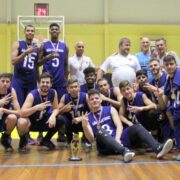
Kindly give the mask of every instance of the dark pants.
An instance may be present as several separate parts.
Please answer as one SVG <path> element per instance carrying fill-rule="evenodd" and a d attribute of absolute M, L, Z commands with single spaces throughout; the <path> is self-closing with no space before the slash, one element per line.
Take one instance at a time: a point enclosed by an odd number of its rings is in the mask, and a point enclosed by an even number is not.
<path fill-rule="evenodd" d="M 157 151 L 157 150 L 161 144 L 156 141 L 143 126 L 139 124 L 135 124 L 127 129 L 126 133 L 127 134 L 125 135 L 129 137 L 123 138 L 129 141 L 131 145 L 127 148 L 139 147 L 142 143 L 147 144 L 147 145 L 155 150 L 156 153 Z M 106 155 L 111 154 L 124 154 L 128 149 L 120 144 L 111 136 L 104 130 L 100 129 L 102 130 L 99 130 L 96 136 L 96 140 L 97 148 L 100 154 Z M 122 139 L 122 144 L 127 144 L 123 141 Z M 123 134 L 122 135 L 123 137 Z"/>

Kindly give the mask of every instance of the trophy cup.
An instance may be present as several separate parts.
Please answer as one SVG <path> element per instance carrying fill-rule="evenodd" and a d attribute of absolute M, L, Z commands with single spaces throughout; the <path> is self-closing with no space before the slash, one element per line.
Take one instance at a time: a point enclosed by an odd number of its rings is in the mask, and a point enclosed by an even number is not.
<path fill-rule="evenodd" d="M 73 134 L 73 138 L 70 145 L 71 157 L 70 156 L 69 161 L 80 161 L 83 159 L 79 157 L 80 147 L 80 142 L 79 135 L 75 133 Z"/>

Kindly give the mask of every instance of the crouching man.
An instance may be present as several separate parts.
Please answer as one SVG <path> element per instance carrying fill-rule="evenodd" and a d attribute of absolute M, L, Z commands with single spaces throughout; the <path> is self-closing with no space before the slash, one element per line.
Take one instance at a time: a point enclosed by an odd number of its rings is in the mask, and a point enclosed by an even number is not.
<path fill-rule="evenodd" d="M 55 145 L 52 143 L 51 139 L 53 136 L 60 128 L 64 121 L 63 121 L 62 117 L 58 118 L 56 117 L 58 114 L 58 105 L 57 92 L 53 89 L 51 89 L 52 83 L 52 76 L 48 73 L 43 73 L 40 77 L 40 79 L 39 88 L 31 91 L 28 95 L 22 107 L 21 112 L 22 118 L 18 122 L 18 126 L 20 133 L 20 142 L 19 151 L 22 152 L 26 152 L 27 150 L 26 146 L 27 142 L 25 134 L 29 132 L 30 131 L 40 132 L 47 131 L 47 133 L 44 138 L 40 141 L 40 145 L 45 147 L 47 150 L 51 150 L 55 149 Z"/>

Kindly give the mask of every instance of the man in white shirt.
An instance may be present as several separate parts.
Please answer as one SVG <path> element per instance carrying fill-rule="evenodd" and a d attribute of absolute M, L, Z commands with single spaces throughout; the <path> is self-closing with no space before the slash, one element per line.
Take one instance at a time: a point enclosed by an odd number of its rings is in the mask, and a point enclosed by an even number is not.
<path fill-rule="evenodd" d="M 111 56 L 107 58 L 98 70 L 97 76 L 97 80 L 99 80 L 108 69 L 111 69 L 112 71 L 112 82 L 114 87 L 118 87 L 120 82 L 124 80 L 128 80 L 131 84 L 133 84 L 136 78 L 136 72 L 141 69 L 139 62 L 136 56 L 129 54 L 131 43 L 129 39 L 127 38 L 122 38 L 119 43 L 119 53 Z"/>
<path fill-rule="evenodd" d="M 83 71 L 88 67 L 95 67 L 95 66 L 92 61 L 90 57 L 83 55 L 84 51 L 84 43 L 82 41 L 78 41 L 77 43 L 76 41 L 75 47 L 75 51 L 76 51 L 74 55 L 73 56 L 69 58 L 68 65 L 70 74 L 70 78 L 73 79 L 77 79 L 80 85 L 84 84 L 85 82 L 84 75 Z"/>

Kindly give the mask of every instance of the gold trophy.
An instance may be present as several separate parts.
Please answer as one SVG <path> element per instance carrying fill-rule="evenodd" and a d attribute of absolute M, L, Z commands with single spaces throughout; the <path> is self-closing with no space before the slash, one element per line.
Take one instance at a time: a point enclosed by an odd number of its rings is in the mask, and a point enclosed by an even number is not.
<path fill-rule="evenodd" d="M 83 159 L 79 157 L 80 147 L 80 141 L 79 134 L 74 133 L 73 136 L 73 138 L 70 145 L 71 154 L 71 158 L 70 156 L 69 161 L 80 161 Z"/>

